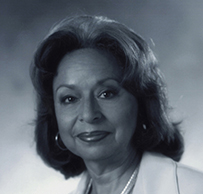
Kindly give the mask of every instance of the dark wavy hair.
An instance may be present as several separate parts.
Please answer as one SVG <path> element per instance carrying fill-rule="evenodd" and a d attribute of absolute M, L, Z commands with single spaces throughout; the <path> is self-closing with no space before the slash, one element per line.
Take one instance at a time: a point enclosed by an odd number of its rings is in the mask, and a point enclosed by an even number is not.
<path fill-rule="evenodd" d="M 56 74 L 57 67 L 64 55 L 75 50 L 85 48 L 91 48 L 100 50 L 104 50 L 110 53 L 119 60 L 122 65 L 123 71 L 122 86 L 136 97 L 138 101 L 138 121 L 136 130 L 132 140 L 133 146 L 142 152 L 147 151 L 151 151 L 161 153 L 177 161 L 181 158 L 184 148 L 183 138 L 179 130 L 179 123 L 172 122 L 169 117 L 169 108 L 166 93 L 166 89 L 161 72 L 157 66 L 157 62 L 153 53 L 145 41 L 133 31 L 122 24 L 104 17 L 90 16 L 77 16 L 66 19 L 55 26 L 39 46 L 35 54 L 34 59 L 31 65 L 31 78 L 37 94 L 37 113 L 35 131 L 35 136 L 37 151 L 44 161 L 50 166 L 64 174 L 66 178 L 72 177 L 78 175 L 83 172 L 86 168 L 82 159 L 72 153 L 68 150 L 61 150 L 56 144 L 55 137 L 58 132 L 58 128 L 55 114 L 52 88 L 53 80 Z"/>

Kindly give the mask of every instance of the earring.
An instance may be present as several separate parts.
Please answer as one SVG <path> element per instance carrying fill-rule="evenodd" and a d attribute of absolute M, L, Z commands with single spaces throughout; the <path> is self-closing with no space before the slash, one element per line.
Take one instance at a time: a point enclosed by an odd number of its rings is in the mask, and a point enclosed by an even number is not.
<path fill-rule="evenodd" d="M 147 128 L 145 124 L 142 125 L 144 130 L 148 129 Z"/>
<path fill-rule="evenodd" d="M 66 151 L 68 149 L 63 145 L 64 146 L 60 145 L 59 141 L 60 143 L 59 137 L 60 139 L 60 135 L 58 131 L 55 137 L 55 140 L 56 144 L 62 151 Z"/>

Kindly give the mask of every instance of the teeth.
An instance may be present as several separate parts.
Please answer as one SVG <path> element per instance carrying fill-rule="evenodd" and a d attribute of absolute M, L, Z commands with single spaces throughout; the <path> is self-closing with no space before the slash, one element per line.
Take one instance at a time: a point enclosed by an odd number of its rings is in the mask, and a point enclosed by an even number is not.
<path fill-rule="evenodd" d="M 90 136 L 91 134 L 91 132 L 86 132 L 79 135 L 80 136 Z"/>
<path fill-rule="evenodd" d="M 99 131 L 96 131 L 92 132 L 85 132 L 78 135 L 79 136 L 87 136 L 85 137 L 90 136 L 95 136 L 105 134 L 107 134 L 107 132 Z"/>
<path fill-rule="evenodd" d="M 78 138 L 83 141 L 88 142 L 94 142 L 99 141 L 103 139 L 110 133 L 107 132 L 99 131 L 96 131 L 92 132 L 85 132 L 78 135 Z"/>

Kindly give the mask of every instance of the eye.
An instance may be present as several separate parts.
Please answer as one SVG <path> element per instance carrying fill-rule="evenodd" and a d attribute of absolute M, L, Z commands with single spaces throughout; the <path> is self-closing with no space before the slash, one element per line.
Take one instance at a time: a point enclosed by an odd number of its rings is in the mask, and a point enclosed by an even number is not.
<path fill-rule="evenodd" d="M 112 90 L 107 90 L 103 92 L 99 95 L 100 98 L 105 99 L 113 98 L 115 96 L 117 96 L 115 95 L 119 92 Z"/>
<path fill-rule="evenodd" d="M 71 104 L 76 102 L 77 100 L 77 98 L 72 96 L 66 96 L 62 98 L 61 101 L 62 104 Z"/>

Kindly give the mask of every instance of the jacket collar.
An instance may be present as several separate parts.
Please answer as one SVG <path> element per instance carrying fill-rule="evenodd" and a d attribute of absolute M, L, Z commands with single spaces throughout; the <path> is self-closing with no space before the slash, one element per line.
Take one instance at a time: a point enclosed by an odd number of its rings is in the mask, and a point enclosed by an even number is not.
<path fill-rule="evenodd" d="M 178 194 L 177 179 L 177 164 L 171 159 L 164 156 L 160 154 L 148 152 L 145 152 L 142 157 L 140 165 L 140 167 L 136 182 L 133 190 L 133 194 L 138 194 L 136 193 L 143 194 Z M 74 194 L 84 194 L 90 178 L 87 172 L 85 172 L 81 175 L 81 179 L 78 186 L 76 192 L 75 190 Z"/>
<path fill-rule="evenodd" d="M 133 194 L 138 194 L 136 193 L 143 194 L 178 194 L 177 179 L 176 171 L 177 167 L 177 164 L 171 159 L 164 156 L 160 154 L 155 153 L 145 152 L 143 155 L 141 162 L 139 171 L 136 184 L 135 185 L 133 192 Z"/>

